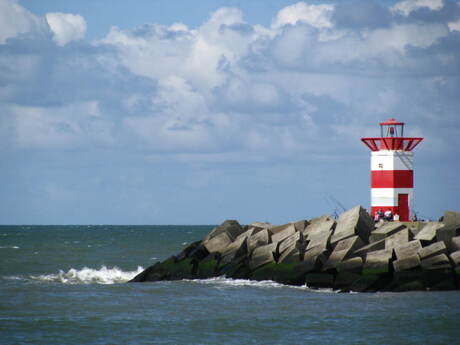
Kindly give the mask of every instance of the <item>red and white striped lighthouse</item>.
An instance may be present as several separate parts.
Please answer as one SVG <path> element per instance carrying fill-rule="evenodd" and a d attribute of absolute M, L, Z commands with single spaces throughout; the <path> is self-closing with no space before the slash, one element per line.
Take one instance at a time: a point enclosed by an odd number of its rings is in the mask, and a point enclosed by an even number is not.
<path fill-rule="evenodd" d="M 414 187 L 413 178 L 413 154 L 412 150 L 424 139 L 420 137 L 404 137 L 404 123 L 391 118 L 387 121 L 380 123 L 381 133 L 380 138 L 362 138 L 361 140 L 371 149 L 371 211 L 373 216 L 380 208 L 384 213 L 388 208 L 395 214 L 399 214 L 401 222 L 410 220 L 410 210 L 413 203 L 413 191 Z"/>

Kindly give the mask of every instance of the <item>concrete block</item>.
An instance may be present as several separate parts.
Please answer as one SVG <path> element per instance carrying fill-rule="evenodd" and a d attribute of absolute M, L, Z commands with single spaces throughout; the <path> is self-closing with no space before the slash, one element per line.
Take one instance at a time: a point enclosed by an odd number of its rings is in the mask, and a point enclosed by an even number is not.
<path fill-rule="evenodd" d="M 338 264 L 345 259 L 355 250 L 362 247 L 364 244 L 360 237 L 355 235 L 344 240 L 338 242 L 333 251 L 326 262 L 323 267 L 323 271 L 330 269 L 337 268 Z"/>
<path fill-rule="evenodd" d="M 325 261 L 326 260 L 322 250 L 320 247 L 316 247 L 304 253 L 303 261 L 296 265 L 296 270 L 300 273 L 305 273 L 319 270 Z"/>
<path fill-rule="evenodd" d="M 315 288 L 331 288 L 333 287 L 334 277 L 332 274 L 320 273 L 307 273 L 305 276 L 305 282 L 308 287 Z"/>
<path fill-rule="evenodd" d="M 274 226 L 272 224 L 265 222 L 254 222 L 250 224 L 248 225 L 250 226 L 257 227 L 259 228 L 266 229 L 270 229 Z"/>
<path fill-rule="evenodd" d="M 278 244 L 278 252 L 281 254 L 286 250 L 294 248 L 298 248 L 298 244 L 302 242 L 303 238 L 303 237 L 302 233 L 298 232 L 294 232 L 294 233 L 287 237 L 279 243 Z"/>
<path fill-rule="evenodd" d="M 274 258 L 273 253 L 274 248 L 273 244 L 268 244 L 270 245 L 261 246 L 257 248 L 256 249 L 251 257 L 249 261 L 249 269 L 254 270 L 259 267 L 265 264 L 272 262 L 274 262 Z"/>
<path fill-rule="evenodd" d="M 385 239 L 385 249 L 389 249 L 394 248 L 405 245 L 409 242 L 409 231 L 406 227 L 398 232 L 395 233 L 386 238 Z"/>
<path fill-rule="evenodd" d="M 374 275 L 368 274 L 370 275 L 361 276 L 357 281 L 353 282 L 349 289 L 350 289 L 350 291 L 358 292 L 373 291 L 379 290 L 380 285 L 379 282 L 382 278 L 378 275 Z"/>
<path fill-rule="evenodd" d="M 393 255 L 393 249 L 384 249 L 367 253 L 365 261 L 363 268 L 363 275 L 371 275 L 382 274 L 390 272 L 390 268 L 389 265 Z"/>
<path fill-rule="evenodd" d="M 199 279 L 205 279 L 210 278 L 215 276 L 217 272 L 218 263 L 219 259 L 219 254 L 215 253 L 210 255 L 209 255 L 205 258 L 197 263 L 195 271 L 195 277 Z"/>
<path fill-rule="evenodd" d="M 452 290 L 456 289 L 455 284 L 453 271 L 451 266 L 445 265 L 435 266 L 425 267 L 423 272 L 425 285 L 426 285 L 427 289 L 432 290 Z"/>
<path fill-rule="evenodd" d="M 457 230 L 456 226 L 450 225 L 445 225 L 444 227 L 437 229 L 436 234 L 436 240 L 439 241 L 443 241 L 448 249 L 449 249 L 450 252 L 452 248 L 452 240 L 457 234 Z M 460 229 L 460 223 L 458 226 L 459 226 Z"/>
<path fill-rule="evenodd" d="M 232 242 L 232 240 L 227 233 L 227 232 L 224 231 L 214 236 L 207 240 L 203 241 L 203 246 L 207 249 L 209 253 L 220 252 L 218 253 L 223 253 L 228 245 Z"/>
<path fill-rule="evenodd" d="M 420 232 L 425 223 L 423 222 L 417 221 L 415 222 L 406 222 L 402 223 L 405 224 L 408 228 L 410 233 L 410 237 L 413 238 Z"/>
<path fill-rule="evenodd" d="M 439 241 L 439 242 L 434 243 L 425 247 L 421 248 L 418 252 L 419 255 L 422 260 L 439 254 L 447 254 L 447 250 L 446 246 L 443 241 Z"/>
<path fill-rule="evenodd" d="M 422 260 L 421 263 L 422 267 L 426 269 L 431 268 L 447 265 L 451 266 L 449 259 L 446 254 L 438 254 L 440 255 L 433 256 L 429 258 Z"/>
<path fill-rule="evenodd" d="M 369 244 L 357 250 L 355 250 L 353 254 L 356 256 L 361 256 L 359 257 L 365 258 L 367 253 L 385 249 L 385 239 L 383 239 Z"/>
<path fill-rule="evenodd" d="M 437 230 L 445 226 L 443 225 L 445 224 L 438 222 L 428 222 L 423 226 L 421 230 L 414 238 L 414 239 L 427 242 L 430 242 L 435 240 Z"/>
<path fill-rule="evenodd" d="M 270 230 L 272 242 L 277 243 L 282 241 L 286 238 L 292 235 L 296 232 L 294 224 L 287 224 L 286 227 L 285 227 L 280 230 L 276 232 L 272 231 L 276 228 L 273 228 Z"/>
<path fill-rule="evenodd" d="M 417 254 L 409 256 L 405 256 L 404 258 L 393 261 L 393 265 L 395 273 L 396 272 L 398 272 L 415 268 L 420 266 L 421 262 L 419 256 Z"/>
<path fill-rule="evenodd" d="M 295 270 L 295 264 L 282 264 L 269 263 L 255 270 L 252 275 L 251 279 L 258 280 L 258 281 L 265 280 L 271 280 L 283 284 L 300 285 L 304 284 L 304 276 Z"/>
<path fill-rule="evenodd" d="M 390 236 L 391 235 L 398 232 L 403 229 L 406 228 L 405 224 L 398 222 L 387 222 L 387 223 L 372 231 L 369 238 L 369 242 L 372 243 Z"/>
<path fill-rule="evenodd" d="M 224 264 L 230 263 L 232 261 L 237 258 L 248 254 L 249 253 L 247 243 L 247 237 L 240 237 L 226 247 L 222 254 L 221 263 Z"/>
<path fill-rule="evenodd" d="M 460 266 L 460 250 L 455 252 L 454 252 L 449 255 L 449 256 L 451 260 L 455 267 L 456 266 Z"/>
<path fill-rule="evenodd" d="M 340 272 L 351 271 L 355 272 L 357 271 L 361 271 L 363 267 L 363 261 L 361 257 L 355 257 L 343 261 L 338 264 L 337 267 L 337 271 Z"/>
<path fill-rule="evenodd" d="M 249 251 L 253 251 L 256 247 L 261 246 L 268 244 L 269 244 L 270 240 L 269 232 L 267 229 L 263 229 L 263 230 L 251 235 L 248 239 L 248 247 Z"/>
<path fill-rule="evenodd" d="M 307 240 L 308 242 L 307 246 L 307 250 L 308 250 L 314 247 L 321 246 L 325 248 L 329 248 L 330 246 L 330 239 L 332 234 L 332 230 L 327 232 L 317 233 L 310 233 Z"/>
<path fill-rule="evenodd" d="M 305 229 L 309 224 L 310 223 L 306 220 L 300 220 L 298 221 L 293 223 L 295 227 L 296 231 L 300 232 L 304 233 L 303 232 Z"/>
<path fill-rule="evenodd" d="M 175 255 L 177 261 L 187 258 L 191 257 L 191 254 L 196 253 L 197 249 L 199 248 L 203 248 L 204 250 L 202 256 L 202 258 L 206 257 L 209 253 L 207 251 L 202 245 L 202 241 L 197 241 L 192 243 L 185 248 L 179 253 Z"/>
<path fill-rule="evenodd" d="M 251 256 L 251 257 L 263 255 L 265 253 L 270 252 L 272 255 L 276 250 L 276 244 L 272 243 L 257 247 L 252 251 Z"/>
<path fill-rule="evenodd" d="M 395 250 L 396 258 L 399 260 L 407 258 L 413 256 L 418 256 L 418 253 L 422 248 L 420 241 L 416 240 L 407 243 L 403 245 L 395 247 L 394 250 Z"/>
<path fill-rule="evenodd" d="M 293 225 L 292 223 L 288 223 L 288 224 L 279 225 L 275 226 L 272 226 L 269 230 L 271 231 L 269 231 L 272 236 L 276 234 L 281 232 L 281 233 L 285 231 L 285 230 L 289 228 Z M 294 227 L 294 232 L 295 230 L 295 225 Z"/>
<path fill-rule="evenodd" d="M 345 291 L 349 291 L 350 290 L 353 283 L 357 281 L 361 278 L 360 274 L 347 271 L 343 271 L 338 273 L 334 282 L 334 289 L 340 289 Z"/>
<path fill-rule="evenodd" d="M 401 270 L 393 273 L 393 281 L 391 285 L 389 290 L 394 291 L 405 291 L 424 290 L 425 288 L 423 273 L 423 271 L 418 269 L 414 269 L 410 270 Z"/>
<path fill-rule="evenodd" d="M 455 236 L 457 237 L 452 238 L 450 244 L 450 248 L 448 249 L 452 252 L 459 250 L 460 250 L 460 236 Z"/>
<path fill-rule="evenodd" d="M 239 235 L 235 240 L 236 241 L 240 240 L 242 238 L 247 238 L 254 234 L 256 231 L 257 233 L 256 228 L 252 227 L 249 227 L 248 230 L 247 230 Z M 264 229 L 258 228 L 260 229 L 259 231 Z"/>
<path fill-rule="evenodd" d="M 320 216 L 322 217 L 315 218 L 309 221 L 309 225 L 307 226 L 303 232 L 305 238 L 309 240 L 310 240 L 310 235 L 315 236 L 319 234 L 329 234 L 334 228 L 336 224 L 335 220 L 333 219 L 329 216 Z"/>
<path fill-rule="evenodd" d="M 324 256 L 328 251 L 327 247 L 320 245 L 307 249 L 304 253 L 304 260 L 306 260 L 306 258 L 315 256 L 322 255 Z"/>
<path fill-rule="evenodd" d="M 226 232 L 228 236 L 232 239 L 232 241 L 236 239 L 240 234 L 244 232 L 243 227 L 235 220 L 225 220 L 222 224 L 215 228 L 205 237 L 205 241 L 209 240 L 218 235 L 224 232 Z"/>
<path fill-rule="evenodd" d="M 443 220 L 442 222 L 447 226 L 453 226 L 457 225 L 460 226 L 460 212 L 449 211 L 445 211 L 445 212 L 443 216 Z"/>
<path fill-rule="evenodd" d="M 334 232 L 331 239 L 331 243 L 333 244 L 339 241 L 352 236 L 357 235 L 366 243 L 368 242 L 369 234 L 374 228 L 374 221 L 367 212 L 367 211 L 360 206 L 357 206 L 349 210 L 348 210 L 340 215 Z"/>
<path fill-rule="evenodd" d="M 278 263 L 296 263 L 301 261 L 300 258 L 300 253 L 297 248 L 292 248 L 289 250 L 284 251 L 281 255 L 278 260 Z"/>

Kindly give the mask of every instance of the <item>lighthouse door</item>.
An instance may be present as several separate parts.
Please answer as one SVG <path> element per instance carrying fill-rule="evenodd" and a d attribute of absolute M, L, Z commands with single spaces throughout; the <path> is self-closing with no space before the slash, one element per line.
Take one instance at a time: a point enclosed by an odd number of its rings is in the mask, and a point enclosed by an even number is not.
<path fill-rule="evenodd" d="M 409 211 L 408 198 L 408 194 L 398 194 L 398 204 L 400 220 L 403 221 L 409 221 Z"/>

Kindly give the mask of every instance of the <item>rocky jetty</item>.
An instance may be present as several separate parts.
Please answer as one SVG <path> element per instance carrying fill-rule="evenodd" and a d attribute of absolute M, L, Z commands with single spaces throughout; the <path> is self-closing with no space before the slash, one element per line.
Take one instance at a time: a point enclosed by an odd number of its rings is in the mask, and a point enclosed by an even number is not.
<path fill-rule="evenodd" d="M 451 290 L 460 289 L 460 213 L 449 211 L 437 222 L 382 222 L 375 225 L 369 214 L 359 205 L 339 215 L 337 220 L 327 216 L 275 226 L 268 223 L 253 223 L 242 227 L 236 220 L 228 220 L 212 230 L 204 239 L 193 243 L 177 254 L 148 268 L 130 281 L 137 282 L 188 279 L 201 279 L 222 276 L 232 278 L 258 280 L 270 280 L 289 285 L 306 285 L 312 288 L 331 288 L 343 291 L 398 291 L 421 290 Z"/>

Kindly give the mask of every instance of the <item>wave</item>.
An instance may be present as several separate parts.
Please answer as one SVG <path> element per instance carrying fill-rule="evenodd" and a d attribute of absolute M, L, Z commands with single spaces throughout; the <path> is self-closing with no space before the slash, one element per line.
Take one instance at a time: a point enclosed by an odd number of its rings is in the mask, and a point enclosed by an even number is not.
<path fill-rule="evenodd" d="M 291 289 L 304 290 L 313 292 L 328 293 L 336 293 L 340 291 L 327 288 L 322 288 L 318 289 L 309 287 L 305 285 L 298 286 L 281 284 L 274 281 L 268 280 L 258 281 L 242 279 L 234 279 L 223 277 L 217 277 L 215 278 L 204 279 L 194 280 L 187 280 L 187 281 L 196 283 L 200 284 L 204 284 L 213 285 L 218 288 L 227 287 L 247 287 L 270 288 L 286 288 Z"/>
<path fill-rule="evenodd" d="M 61 270 L 56 274 L 51 274 L 31 276 L 30 279 L 50 282 L 58 282 L 66 284 L 114 284 L 127 282 L 135 276 L 143 271 L 144 267 L 138 266 L 137 271 L 123 271 L 117 267 L 109 268 L 103 266 L 99 269 L 94 269 L 86 267 L 79 270 L 72 268 L 66 272 Z"/>
<path fill-rule="evenodd" d="M 18 249 L 21 247 L 17 246 L 0 246 L 0 249 Z"/>

